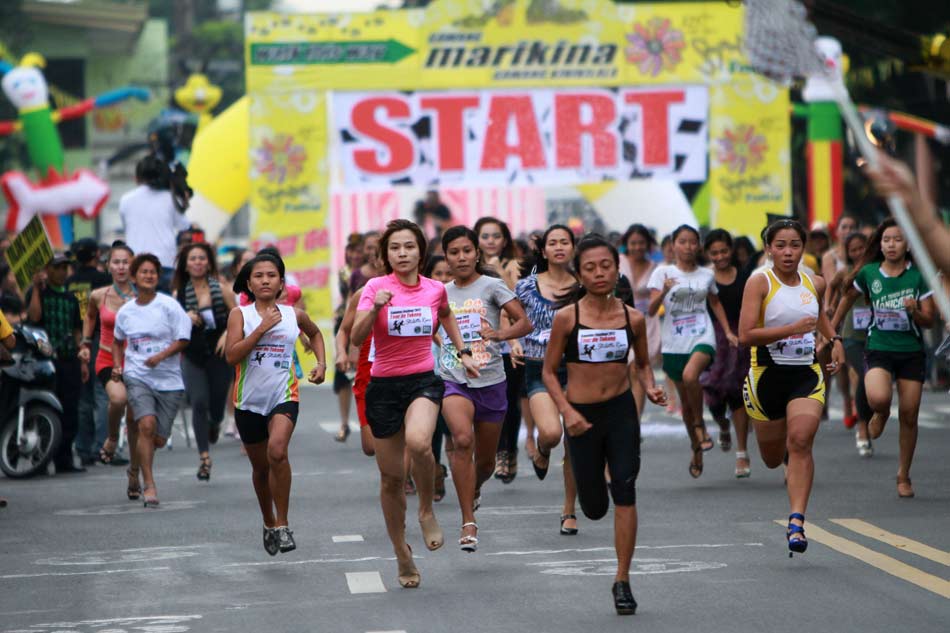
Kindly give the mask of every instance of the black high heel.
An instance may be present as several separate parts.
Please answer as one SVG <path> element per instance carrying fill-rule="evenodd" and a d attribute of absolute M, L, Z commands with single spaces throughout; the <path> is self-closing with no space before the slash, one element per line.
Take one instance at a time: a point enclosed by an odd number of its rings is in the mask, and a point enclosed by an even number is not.
<path fill-rule="evenodd" d="M 801 521 L 803 525 L 805 521 L 804 515 L 797 513 L 793 513 L 789 515 L 789 521 L 786 534 L 790 558 L 796 553 L 802 554 L 807 550 L 808 542 L 805 536 L 804 527 L 791 523 L 793 519 Z M 791 537 L 798 535 L 795 539 Z"/>
<path fill-rule="evenodd" d="M 618 615 L 634 615 L 638 606 L 632 593 L 629 581 L 618 581 L 613 584 L 612 592 L 616 611 Z"/>
<path fill-rule="evenodd" d="M 200 465 L 196 475 L 198 480 L 203 481 L 209 481 L 211 472 L 212 463 L 210 457 L 202 458 L 201 459 Z"/>

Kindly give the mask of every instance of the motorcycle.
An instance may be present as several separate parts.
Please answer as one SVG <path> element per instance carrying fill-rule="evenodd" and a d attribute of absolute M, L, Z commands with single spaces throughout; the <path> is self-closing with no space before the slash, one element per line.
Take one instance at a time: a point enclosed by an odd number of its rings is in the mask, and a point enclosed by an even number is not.
<path fill-rule="evenodd" d="M 55 367 L 52 359 L 53 353 L 47 333 L 41 328 L 18 323 L 14 328 L 16 344 L 10 354 L 11 360 L 0 369 L 0 458 L 0 469 L 10 478 L 25 478 L 44 472 L 59 447 L 62 438 L 61 419 L 63 408 L 55 394 Z"/>

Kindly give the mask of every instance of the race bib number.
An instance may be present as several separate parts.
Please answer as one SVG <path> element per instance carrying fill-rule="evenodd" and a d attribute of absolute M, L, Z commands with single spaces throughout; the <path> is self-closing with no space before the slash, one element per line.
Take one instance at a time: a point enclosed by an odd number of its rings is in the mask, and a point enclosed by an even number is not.
<path fill-rule="evenodd" d="M 481 327 L 481 315 L 477 313 L 468 313 L 464 314 L 457 314 L 455 315 L 463 342 L 467 343 L 471 342 L 480 341 L 482 338 L 480 334 Z"/>
<path fill-rule="evenodd" d="M 551 329 L 549 328 L 547 329 L 537 330 L 526 337 L 532 340 L 543 345 L 545 345 L 549 342 L 550 338 Z"/>
<path fill-rule="evenodd" d="M 672 316 L 672 331 L 674 336 L 681 337 L 688 337 L 690 338 L 702 336 L 706 332 L 707 326 L 706 314 L 689 314 L 689 315 Z"/>
<path fill-rule="evenodd" d="M 810 332 L 805 334 L 795 335 L 782 339 L 768 346 L 773 359 L 777 361 L 782 360 L 800 361 L 803 359 L 809 359 L 813 358 L 815 351 L 815 334 Z"/>
<path fill-rule="evenodd" d="M 388 332 L 389 336 L 404 337 L 431 336 L 433 329 L 432 310 L 428 307 L 390 307 L 388 314 Z"/>
<path fill-rule="evenodd" d="M 873 316 L 873 312 L 871 308 L 863 307 L 865 308 L 858 307 L 853 310 L 852 314 L 853 326 L 855 330 L 867 330 L 871 323 Z"/>
<path fill-rule="evenodd" d="M 596 330 L 580 329 L 577 336 L 578 352 L 578 359 L 583 362 L 608 362 L 627 357 L 628 346 L 626 330 Z"/>
<path fill-rule="evenodd" d="M 882 331 L 910 331 L 910 321 L 906 310 L 876 309 L 875 313 L 876 327 Z"/>
<path fill-rule="evenodd" d="M 128 346 L 132 351 L 142 355 L 151 355 L 156 354 L 164 350 L 163 342 L 147 336 L 132 338 L 128 340 Z"/>

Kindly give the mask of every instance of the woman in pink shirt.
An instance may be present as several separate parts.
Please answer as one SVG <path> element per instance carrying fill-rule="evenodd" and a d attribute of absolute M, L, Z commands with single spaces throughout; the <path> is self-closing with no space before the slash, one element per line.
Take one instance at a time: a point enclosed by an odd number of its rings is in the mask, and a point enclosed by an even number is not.
<path fill-rule="evenodd" d="M 421 276 L 426 250 L 426 240 L 420 228 L 406 219 L 389 222 L 380 242 L 380 251 L 387 275 L 371 279 L 364 287 L 351 333 L 352 343 L 358 347 L 371 332 L 375 340 L 376 353 L 366 397 L 366 414 L 375 440 L 376 458 L 381 477 L 381 504 L 388 532 L 397 558 L 399 584 L 406 589 L 418 587 L 422 578 L 412 559 L 412 552 L 405 539 L 406 498 L 404 488 L 404 449 L 408 447 L 414 465 L 419 501 L 418 515 L 427 548 L 434 551 L 443 545 L 444 537 L 433 510 L 434 460 L 431 449 L 431 442 L 444 392 L 444 383 L 434 372 L 434 360 L 431 350 L 432 336 L 440 324 L 459 353 L 459 358 L 469 376 L 478 377 L 478 364 L 463 341 L 455 318 L 448 304 L 445 287 L 437 281 Z"/>

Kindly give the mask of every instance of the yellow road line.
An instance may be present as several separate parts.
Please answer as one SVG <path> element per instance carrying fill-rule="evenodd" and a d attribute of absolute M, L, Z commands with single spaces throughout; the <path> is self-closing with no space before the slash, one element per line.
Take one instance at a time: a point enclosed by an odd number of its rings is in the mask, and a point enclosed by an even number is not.
<path fill-rule="evenodd" d="M 847 539 L 835 535 L 817 526 L 813 523 L 806 523 L 807 538 L 811 541 L 815 541 L 870 565 L 896 577 L 911 583 L 945 598 L 950 600 L 950 582 L 934 575 L 922 571 L 893 558 L 877 552 Z M 787 525 L 782 521 L 774 521 L 780 525 Z"/>
<path fill-rule="evenodd" d="M 950 567 L 950 553 L 927 545 L 894 533 L 889 532 L 859 519 L 831 519 L 831 522 L 868 537 L 885 543 L 899 549 Z"/>

